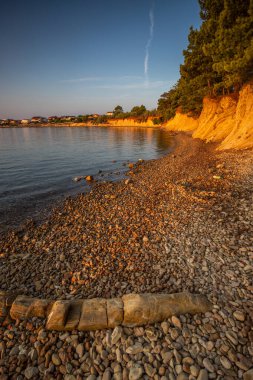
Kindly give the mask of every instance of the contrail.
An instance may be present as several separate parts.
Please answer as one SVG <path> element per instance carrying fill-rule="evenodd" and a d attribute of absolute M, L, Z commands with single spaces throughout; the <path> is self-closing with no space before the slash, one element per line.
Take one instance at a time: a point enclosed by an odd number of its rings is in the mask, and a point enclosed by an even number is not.
<path fill-rule="evenodd" d="M 150 25 L 149 34 L 149 38 L 147 42 L 145 50 L 144 66 L 145 82 L 147 86 L 149 82 L 148 72 L 149 70 L 149 50 L 153 39 L 154 23 L 154 2 L 153 2 L 150 9 L 149 14 Z"/>

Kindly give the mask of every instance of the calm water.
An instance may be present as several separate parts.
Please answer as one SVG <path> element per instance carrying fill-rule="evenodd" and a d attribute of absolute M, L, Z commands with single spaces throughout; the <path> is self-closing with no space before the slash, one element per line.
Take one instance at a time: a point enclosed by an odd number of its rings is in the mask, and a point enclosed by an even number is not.
<path fill-rule="evenodd" d="M 159 157 L 170 149 L 171 138 L 167 132 L 154 129 L 132 128 L 98 128 L 94 127 L 70 128 L 42 127 L 44 128 L 20 128 L 0 129 L 0 230 L 18 225 L 28 217 L 37 218 L 42 215 L 52 204 L 66 196 L 86 191 L 89 187 L 84 180 L 77 183 L 73 182 L 72 177 L 92 174 L 99 180 L 114 180 L 120 177 L 117 171 L 125 170 L 123 164 L 128 161 L 136 161 L 140 159 L 150 159 Z M 103 177 L 95 176 L 102 170 Z"/>

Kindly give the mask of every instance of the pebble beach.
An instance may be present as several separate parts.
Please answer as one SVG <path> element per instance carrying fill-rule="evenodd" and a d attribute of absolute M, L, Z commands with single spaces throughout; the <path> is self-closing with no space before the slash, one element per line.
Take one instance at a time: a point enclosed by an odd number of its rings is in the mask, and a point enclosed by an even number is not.
<path fill-rule="evenodd" d="M 206 295 L 213 305 L 212 311 L 204 314 L 174 316 L 160 323 L 132 328 L 119 326 L 114 329 L 89 332 L 76 331 L 66 332 L 47 331 L 44 322 L 37 318 L 16 322 L 8 318 L 0 318 L 0 380 L 15 379 L 116 380 L 159 379 L 164 380 L 253 379 L 253 161 L 252 150 L 236 151 L 217 151 L 214 143 L 207 144 L 186 134 L 176 134 L 174 151 L 158 160 L 140 161 L 130 164 L 126 178 L 118 182 L 92 182 L 90 192 L 69 199 L 53 210 L 47 220 L 39 224 L 30 221 L 14 231 L 5 232 L 0 239 L 0 291 L 18 291 L 29 296 L 44 298 L 69 300 L 99 297 L 109 298 L 131 293 L 175 293 L 184 291 Z"/>

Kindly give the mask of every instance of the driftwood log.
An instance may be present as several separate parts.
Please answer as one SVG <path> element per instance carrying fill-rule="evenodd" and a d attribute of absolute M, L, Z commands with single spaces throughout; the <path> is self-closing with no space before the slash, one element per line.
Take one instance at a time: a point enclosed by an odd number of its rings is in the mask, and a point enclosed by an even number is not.
<path fill-rule="evenodd" d="M 5 316 L 8 312 L 12 319 L 19 320 L 26 319 L 32 317 L 38 317 L 47 319 L 46 329 L 63 331 L 74 330 L 84 331 L 111 328 L 121 325 L 131 327 L 160 322 L 174 315 L 178 315 L 188 313 L 192 314 L 199 313 L 204 313 L 212 309 L 212 305 L 204 295 L 186 293 L 164 294 L 128 294 L 118 298 L 108 299 L 98 298 L 82 300 L 59 300 L 55 301 L 28 297 L 23 295 L 14 296 L 10 296 L 2 292 L 0 295 L 0 315 Z"/>

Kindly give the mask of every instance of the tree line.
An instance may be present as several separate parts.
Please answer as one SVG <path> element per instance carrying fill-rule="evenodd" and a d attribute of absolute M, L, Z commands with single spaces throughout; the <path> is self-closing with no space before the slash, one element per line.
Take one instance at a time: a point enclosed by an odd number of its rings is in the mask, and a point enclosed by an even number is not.
<path fill-rule="evenodd" d="M 201 111 L 204 96 L 216 97 L 222 95 L 233 93 L 236 95 L 243 84 L 253 78 L 253 0 L 198 0 L 200 8 L 200 15 L 202 23 L 199 29 L 190 28 L 188 39 L 189 43 L 187 49 L 183 51 L 184 62 L 180 67 L 180 78 L 173 88 L 161 95 L 158 101 L 158 112 L 164 121 L 174 116 L 176 111 L 179 107 L 183 113 L 188 113 L 192 115 L 199 115 Z"/>

